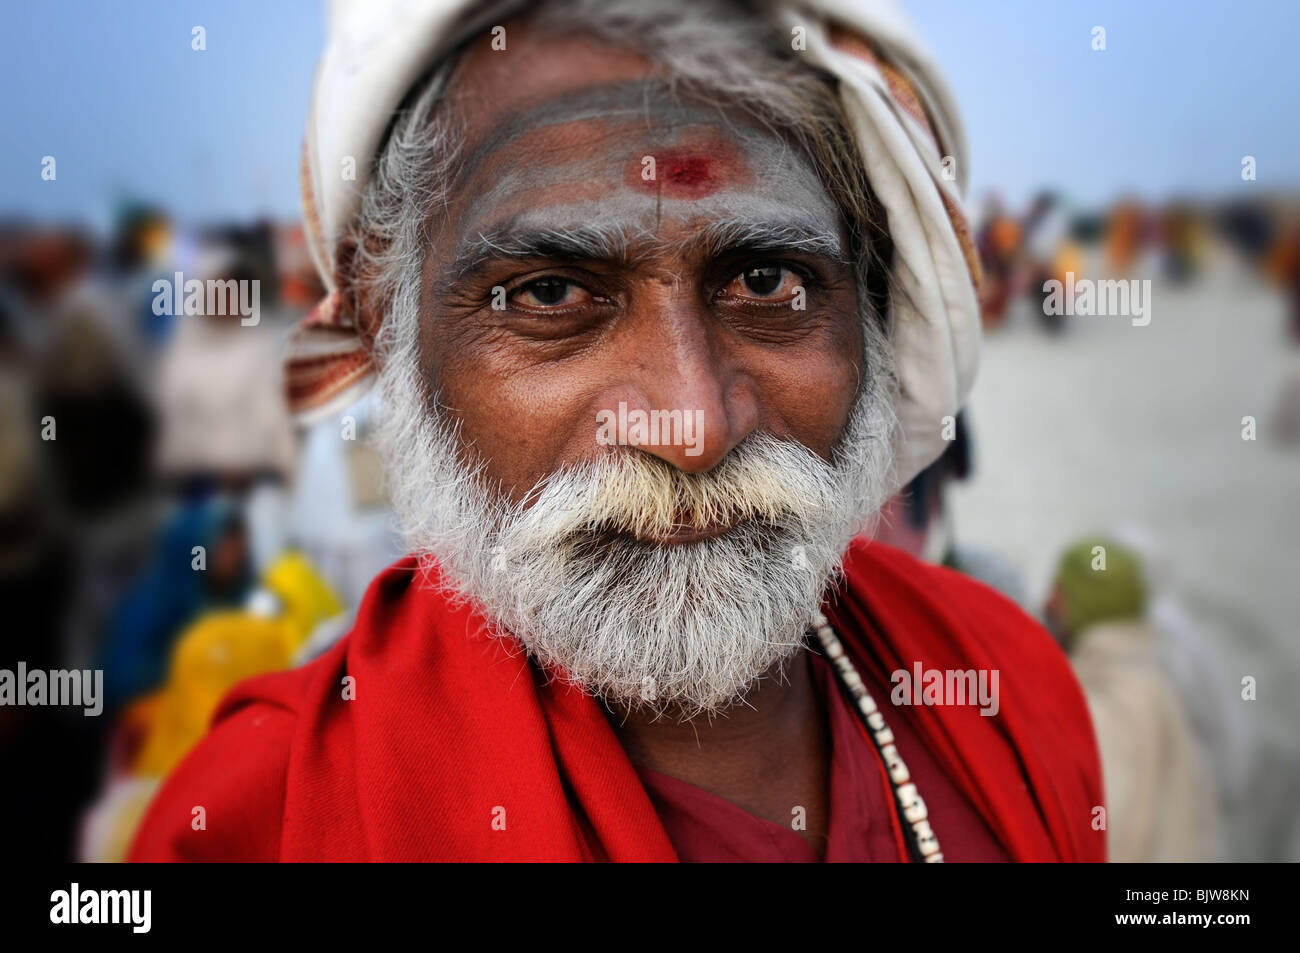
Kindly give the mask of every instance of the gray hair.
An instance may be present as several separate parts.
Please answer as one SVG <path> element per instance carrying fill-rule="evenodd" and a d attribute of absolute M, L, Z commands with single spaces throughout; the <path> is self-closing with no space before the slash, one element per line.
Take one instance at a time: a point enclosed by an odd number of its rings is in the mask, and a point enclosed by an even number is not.
<path fill-rule="evenodd" d="M 740 109 L 804 150 L 829 194 L 841 210 L 851 243 L 865 338 L 863 351 L 875 359 L 869 373 L 891 377 L 887 326 L 889 240 L 882 209 L 869 185 L 862 159 L 849 131 L 834 78 L 798 58 L 774 16 L 764 15 L 760 4 L 738 0 L 547 0 L 533 6 L 529 24 L 545 34 L 568 35 L 579 32 L 644 53 L 654 61 L 672 88 L 708 103 Z M 439 207 L 445 208 L 461 145 L 461 122 L 447 96 L 459 54 L 445 57 L 414 89 L 398 114 L 363 193 L 361 209 L 341 247 L 348 260 L 339 266 L 346 281 L 382 319 L 373 343 L 381 367 L 389 358 L 413 359 L 417 349 L 423 263 Z"/>

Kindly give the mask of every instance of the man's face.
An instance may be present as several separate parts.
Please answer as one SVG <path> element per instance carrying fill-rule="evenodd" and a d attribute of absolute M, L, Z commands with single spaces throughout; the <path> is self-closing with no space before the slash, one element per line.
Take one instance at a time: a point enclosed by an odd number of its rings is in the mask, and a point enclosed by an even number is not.
<path fill-rule="evenodd" d="M 806 159 L 780 137 L 731 112 L 668 95 L 644 60 L 574 39 L 542 39 L 511 26 L 508 53 L 476 48 L 462 61 L 451 85 L 450 108 L 469 125 L 446 202 L 434 212 L 416 316 L 404 290 L 390 322 L 418 321 L 418 342 L 400 334 L 380 377 L 387 411 L 381 439 L 394 506 L 414 548 L 435 557 L 446 577 L 542 664 L 617 702 L 690 712 L 724 709 L 796 651 L 861 517 L 874 513 L 886 494 L 892 432 L 887 346 L 878 332 L 864 333 L 847 242 L 837 209 Z M 635 431 L 638 413 L 668 414 L 669 424 Z"/>
<path fill-rule="evenodd" d="M 800 151 L 742 116 L 670 95 L 645 60 L 579 39 L 540 38 L 511 25 L 507 52 L 480 43 L 461 64 L 452 83 L 453 108 L 469 125 L 450 204 L 435 214 L 421 325 L 421 353 L 428 378 L 490 476 L 516 501 L 559 467 L 624 449 L 598 441 L 598 421 L 620 410 L 678 411 L 701 428 L 689 438 L 639 447 L 685 472 L 708 472 L 751 432 L 797 441 L 825 459 L 846 425 L 861 374 L 862 334 L 848 245 L 837 208 Z"/>

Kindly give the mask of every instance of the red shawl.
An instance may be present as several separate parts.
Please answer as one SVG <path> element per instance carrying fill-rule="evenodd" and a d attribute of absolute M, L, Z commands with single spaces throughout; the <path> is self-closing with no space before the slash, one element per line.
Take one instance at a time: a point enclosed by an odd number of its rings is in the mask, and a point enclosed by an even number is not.
<path fill-rule="evenodd" d="M 208 735 L 172 774 L 151 806 L 132 850 L 132 860 L 286 860 L 675 861 L 676 855 L 631 764 L 597 702 L 577 690 L 546 679 L 521 655 L 487 635 L 483 617 L 471 607 L 454 605 L 409 557 L 382 573 L 369 588 L 350 636 L 303 668 L 255 678 L 236 687 L 219 707 Z M 987 718 L 976 707 L 916 706 L 908 712 L 937 759 L 987 822 L 1014 861 L 1103 861 L 1106 834 L 1093 830 L 1093 809 L 1103 803 L 1098 755 L 1085 700 L 1062 651 L 1032 619 L 988 588 L 958 573 L 927 565 L 885 545 L 856 542 L 846 556 L 846 584 L 827 602 L 827 615 L 854 657 L 888 685 L 888 673 L 921 662 L 926 669 L 998 669 L 1001 711 Z"/>

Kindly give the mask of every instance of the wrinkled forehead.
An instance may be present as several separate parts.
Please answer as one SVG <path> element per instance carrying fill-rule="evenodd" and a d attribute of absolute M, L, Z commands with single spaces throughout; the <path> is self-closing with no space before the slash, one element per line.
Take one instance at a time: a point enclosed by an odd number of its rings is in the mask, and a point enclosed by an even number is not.
<path fill-rule="evenodd" d="M 479 198 L 474 205 L 483 207 L 494 192 L 498 198 L 513 191 L 512 185 L 553 185 L 571 181 L 586 181 L 599 188 L 620 182 L 677 198 L 703 199 L 726 188 L 751 187 L 782 180 L 788 187 L 816 191 L 818 183 L 810 163 L 784 138 L 718 106 L 689 101 L 662 80 L 615 83 L 563 93 L 548 101 L 509 115 L 468 152 L 460 169 L 461 183 Z"/>
<path fill-rule="evenodd" d="M 745 110 L 684 92 L 638 57 L 596 50 L 579 43 L 540 61 L 524 52 L 509 87 L 501 88 L 497 62 L 480 69 L 474 62 L 457 77 L 453 98 L 468 127 L 457 166 L 447 224 L 456 234 L 490 234 L 507 224 L 566 227 L 601 225 L 656 233 L 695 224 L 740 217 L 781 218 L 796 214 L 834 229 L 840 215 L 807 156 L 781 132 L 765 127 Z M 555 60 L 568 62 L 568 73 Z"/>

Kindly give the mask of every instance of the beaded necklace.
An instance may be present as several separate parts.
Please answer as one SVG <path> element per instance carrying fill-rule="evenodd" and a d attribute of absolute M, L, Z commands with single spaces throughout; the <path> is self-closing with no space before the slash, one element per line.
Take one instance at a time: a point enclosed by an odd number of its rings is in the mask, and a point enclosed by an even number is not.
<path fill-rule="evenodd" d="M 815 611 L 811 625 L 832 664 L 837 680 L 853 699 L 856 712 L 886 767 L 891 781 L 903 827 L 908 834 L 908 847 L 914 861 L 943 862 L 941 849 L 929 822 L 927 809 L 895 744 L 895 738 L 839 639 L 822 612 Z"/>

